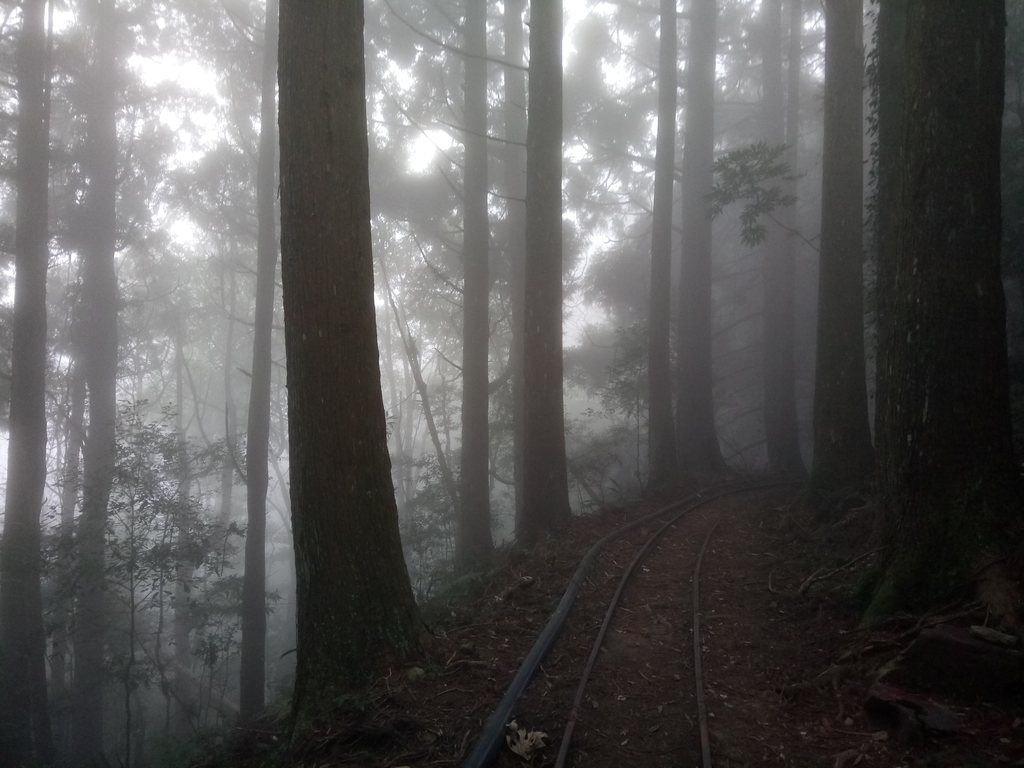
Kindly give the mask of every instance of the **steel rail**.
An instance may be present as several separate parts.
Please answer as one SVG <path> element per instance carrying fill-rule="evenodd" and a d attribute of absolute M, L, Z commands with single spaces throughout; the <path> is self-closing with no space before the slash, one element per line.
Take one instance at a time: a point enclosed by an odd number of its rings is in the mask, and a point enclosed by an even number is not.
<path fill-rule="evenodd" d="M 485 722 L 481 735 L 462 764 L 462 768 L 487 768 L 500 752 L 507 725 L 511 719 L 513 709 L 521 696 L 539 670 L 563 629 L 588 572 L 599 554 L 608 543 L 647 522 L 674 511 L 688 504 L 702 505 L 723 495 L 789 484 L 782 482 L 756 484 L 740 481 L 715 485 L 693 493 L 681 500 L 614 529 L 595 543 L 583 557 L 562 598 L 517 671 L 499 704 Z M 705 494 L 719 492 L 709 499 Z"/>
<path fill-rule="evenodd" d="M 720 522 L 720 518 L 713 525 L 706 536 L 698 556 L 694 571 L 692 600 L 693 610 L 694 671 L 700 740 L 701 744 L 702 760 L 704 768 L 712 768 L 707 712 L 706 708 L 702 666 L 702 648 L 700 628 L 699 592 L 700 572 L 704 555 L 710 541 Z"/>
<path fill-rule="evenodd" d="M 649 538 L 623 573 L 616 590 L 612 597 L 580 680 L 564 732 L 555 764 L 555 768 L 561 768 L 565 766 L 571 742 L 572 733 L 582 705 L 585 689 L 622 594 L 635 569 L 646 557 L 657 542 L 666 531 L 683 517 L 698 508 L 736 491 L 721 492 L 696 503 L 676 513 L 656 531 Z"/>

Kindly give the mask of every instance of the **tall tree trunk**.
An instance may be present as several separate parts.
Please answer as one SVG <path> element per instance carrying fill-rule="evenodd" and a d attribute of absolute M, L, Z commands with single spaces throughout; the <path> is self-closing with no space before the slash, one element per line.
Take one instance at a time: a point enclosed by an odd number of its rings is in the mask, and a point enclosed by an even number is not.
<path fill-rule="evenodd" d="M 661 0 L 658 84 L 658 128 L 655 167 L 655 191 L 652 230 L 650 294 L 648 330 L 649 339 L 648 456 L 650 484 L 659 485 L 669 480 L 676 472 L 676 450 L 672 406 L 672 383 L 670 349 L 671 303 L 672 216 L 675 168 L 677 65 L 676 0 Z"/>
<path fill-rule="evenodd" d="M 885 291 L 885 409 L 880 420 L 878 468 L 887 548 L 869 616 L 935 602 L 970 579 L 986 550 L 1003 544 L 1007 525 L 1019 520 L 1019 479 L 1013 456 L 1009 400 L 1004 295 L 1000 272 L 1001 238 L 1000 145 L 1004 91 L 1005 6 L 1002 0 L 908 0 L 905 32 L 905 96 L 899 145 L 897 213 L 887 234 L 893 238 Z"/>
<path fill-rule="evenodd" d="M 179 559 L 175 565 L 172 626 L 175 672 L 173 683 L 174 705 L 170 727 L 172 736 L 182 741 L 192 738 L 198 726 L 197 702 L 194 698 L 192 685 L 191 610 L 191 587 L 194 571 L 191 561 Z M 184 426 L 184 321 L 179 312 L 174 310 L 175 374 L 175 426 L 177 457 L 177 518 L 176 533 L 179 553 L 188 549 L 187 540 L 192 534 L 186 517 L 189 501 L 190 486 L 186 436 Z"/>
<path fill-rule="evenodd" d="M 278 0 L 268 0 L 266 13 L 261 103 L 261 125 L 257 187 L 258 221 L 257 287 L 251 388 L 249 401 L 246 470 L 247 502 L 247 525 L 242 605 L 242 640 L 240 670 L 240 709 L 242 722 L 249 722 L 264 708 L 266 620 L 266 498 L 269 481 L 268 461 L 270 421 L 271 347 L 275 276 L 278 252 L 274 204 L 275 186 L 274 182 L 277 148 L 275 91 L 278 35 Z"/>
<path fill-rule="evenodd" d="M 800 160 L 801 69 L 802 63 L 803 0 L 789 0 L 789 34 L 786 71 L 787 85 L 785 128 L 786 143 L 785 162 L 789 169 L 789 177 L 782 180 L 781 186 L 785 194 L 791 195 L 795 200 L 799 200 Z M 798 236 L 799 228 L 797 205 L 785 205 L 776 215 L 786 232 L 785 245 L 789 258 L 795 266 L 800 244 Z"/>
<path fill-rule="evenodd" d="M 526 111 L 526 80 L 524 70 L 506 66 L 503 70 L 505 94 L 503 115 L 505 135 L 503 173 L 506 196 L 507 226 L 507 256 L 509 264 L 511 298 L 510 305 L 512 336 L 509 363 L 511 368 L 513 441 L 513 482 L 515 493 L 515 526 L 518 531 L 522 522 L 523 490 L 523 419 L 525 392 L 523 377 L 523 346 L 525 299 L 524 274 L 525 244 L 525 169 L 524 154 L 527 130 Z M 505 62 L 523 66 L 525 53 L 523 16 L 526 0 L 506 0 L 503 24 Z"/>
<path fill-rule="evenodd" d="M 223 378 L 225 413 L 225 447 L 227 454 L 224 459 L 221 475 L 221 487 L 220 508 L 218 523 L 224 535 L 224 544 L 227 544 L 227 531 L 230 524 L 234 503 L 235 462 L 237 439 L 237 408 L 233 393 L 234 348 L 235 340 L 234 332 L 237 297 L 235 272 L 228 270 L 230 276 L 230 283 L 226 308 Z"/>
<path fill-rule="evenodd" d="M 40 518 L 46 475 L 46 413 L 45 409 L 46 339 L 46 280 L 48 260 L 48 150 L 49 120 L 46 90 L 45 0 L 25 0 L 16 57 L 19 118 L 17 126 L 15 277 L 10 423 L 4 531 L 0 545 L 0 680 L 0 765 L 19 765 L 23 762 L 49 761 L 53 753 L 48 713 L 45 664 L 45 646 L 40 587 Z"/>
<path fill-rule="evenodd" d="M 820 491 L 862 480 L 871 471 L 874 459 L 868 420 L 864 343 L 862 270 L 863 252 L 863 0 L 825 0 L 826 33 L 821 243 L 820 247 L 817 346 L 814 411 L 814 454 L 811 483 Z"/>
<path fill-rule="evenodd" d="M 73 524 L 82 484 L 81 473 L 81 454 L 86 433 L 84 424 L 86 392 L 86 384 L 83 371 L 83 365 L 75 354 L 72 360 L 68 376 L 69 384 L 70 407 L 67 420 L 64 426 L 65 445 L 64 462 L 62 470 L 61 509 L 61 523 L 69 532 Z"/>
<path fill-rule="evenodd" d="M 84 422 L 86 388 L 82 367 L 75 352 L 69 372 L 70 408 L 64 427 L 65 446 L 62 471 L 63 485 L 61 491 L 61 537 L 71 537 L 81 486 L 81 455 L 85 433 Z M 55 751 L 58 760 L 66 759 L 69 749 L 71 700 L 70 681 L 69 677 L 71 600 L 65 594 L 58 601 L 54 609 L 52 651 L 50 659 L 51 675 L 51 694 Z"/>
<path fill-rule="evenodd" d="M 74 634 L 75 664 L 73 695 L 72 755 L 75 765 L 87 765 L 102 760 L 104 723 L 104 690 L 107 679 L 103 661 L 106 618 L 104 607 L 104 552 L 107 511 L 114 471 L 118 337 L 117 319 L 118 291 L 115 269 L 117 172 L 118 160 L 116 113 L 117 53 L 116 0 L 99 0 L 96 6 L 93 63 L 89 78 L 90 99 L 87 115 L 89 179 L 83 213 L 82 286 L 82 358 L 88 392 L 89 426 L 83 449 L 83 497 L 77 537 L 79 574 L 79 593 Z"/>
<path fill-rule="evenodd" d="M 722 469 L 724 465 L 714 420 L 712 344 L 712 223 L 708 200 L 713 184 L 715 67 L 717 43 L 717 0 L 692 0 L 688 41 L 685 134 L 682 175 L 682 266 L 680 275 L 677 338 L 677 408 L 676 435 L 678 459 L 681 469 L 704 471 Z"/>
<path fill-rule="evenodd" d="M 568 522 L 570 515 L 564 432 L 562 326 L 563 311 L 562 288 L 562 0 L 531 0 L 529 87 L 527 144 L 525 294 L 523 377 L 525 393 L 524 412 L 524 503 L 517 539 L 526 545 L 537 540 L 542 534 Z"/>
<path fill-rule="evenodd" d="M 403 328 L 401 316 L 388 285 L 388 300 L 400 332 L 406 357 L 415 387 L 420 396 L 421 408 L 430 438 L 434 447 L 442 484 L 450 501 L 456 519 L 460 518 L 459 507 L 460 501 L 456 482 L 447 458 L 447 453 L 441 441 L 433 416 L 427 386 L 422 374 L 418 349 L 414 340 L 410 337 L 407 326 Z M 385 272 L 385 282 L 387 277 Z"/>
<path fill-rule="evenodd" d="M 463 347 L 463 388 L 461 454 L 461 494 L 456 539 L 456 565 L 464 570 L 493 549 L 489 499 L 488 370 L 489 242 L 487 168 L 487 68 L 480 59 L 465 58 L 464 110 L 465 130 L 464 236 L 463 247 L 464 278 Z M 482 57 L 486 55 L 486 0 L 466 0 L 465 48 L 468 55 Z"/>
<path fill-rule="evenodd" d="M 806 472 L 800 452 L 795 395 L 795 278 L 793 252 L 787 246 L 787 233 L 779 226 L 771 223 L 764 245 L 763 279 L 764 283 L 764 350 L 763 354 L 764 396 L 764 423 L 770 467 L 775 471 L 802 477 Z M 763 138 L 770 145 L 779 145 L 785 142 L 785 111 L 782 70 L 781 19 L 782 0 L 765 0 L 762 4 L 763 42 L 763 80 L 762 85 L 763 123 Z"/>
<path fill-rule="evenodd" d="M 904 115 L 906 54 L 903 46 L 906 34 L 907 0 L 886 0 L 879 4 L 877 42 L 878 134 L 875 202 L 876 218 L 876 328 L 875 424 L 876 460 L 880 458 L 882 417 L 887 407 L 888 340 L 882 330 L 887 324 L 887 305 L 891 292 L 888 287 L 895 280 L 897 204 L 901 196 L 901 175 L 899 168 Z M 884 526 L 884 508 L 880 506 L 875 523 L 876 535 L 881 537 Z"/>
<path fill-rule="evenodd" d="M 292 513 L 297 577 L 297 663 L 293 711 L 299 723 L 329 705 L 335 696 L 372 676 L 385 659 L 404 658 L 417 644 L 418 616 L 402 552 L 387 446 L 374 309 L 364 64 L 362 4 L 320 0 L 284 0 L 281 5 L 280 83 L 282 266 L 287 362 Z"/>
<path fill-rule="evenodd" d="M 385 321 L 380 329 L 384 340 L 384 376 L 387 381 L 390 400 L 390 410 L 394 421 L 391 429 L 392 451 L 395 458 L 392 464 L 392 481 L 395 487 L 397 506 L 400 524 L 404 525 L 409 522 L 410 504 L 408 489 L 404 481 L 405 468 L 409 460 L 407 455 L 406 428 L 403 397 L 399 394 L 394 367 L 394 354 L 393 335 L 390 322 L 385 312 Z"/>

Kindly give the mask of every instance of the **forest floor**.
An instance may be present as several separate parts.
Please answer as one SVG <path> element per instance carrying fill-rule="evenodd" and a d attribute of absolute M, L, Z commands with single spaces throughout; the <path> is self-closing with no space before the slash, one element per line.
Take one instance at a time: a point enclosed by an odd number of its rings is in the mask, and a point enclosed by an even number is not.
<path fill-rule="evenodd" d="M 701 765 L 694 690 L 691 589 L 695 558 L 713 525 L 717 525 L 704 557 L 701 579 L 703 665 L 712 757 L 716 766 L 1024 766 L 1024 698 L 985 702 L 928 697 L 954 718 L 953 732 L 940 736 L 926 729 L 873 718 L 863 707 L 878 670 L 908 645 L 922 629 L 944 622 L 963 626 L 985 622 L 972 605 L 952 605 L 938 615 L 896 617 L 871 629 L 860 629 L 852 598 L 870 565 L 872 506 L 867 499 L 847 499 L 844 511 L 827 523 L 814 521 L 799 508 L 796 488 L 786 488 L 733 494 L 687 514 L 666 533 L 627 588 L 591 678 L 574 733 L 568 764 L 590 768 Z M 379 678 L 367 692 L 341 704 L 336 717 L 290 741 L 270 721 L 258 729 L 237 732 L 228 750 L 200 765 L 300 765 L 396 768 L 403 766 L 458 766 L 466 756 L 590 546 L 611 529 L 686 495 L 682 487 L 674 492 L 575 520 L 566 532 L 527 551 L 511 551 L 463 597 L 433 606 L 420 658 Z M 589 573 L 565 631 L 514 711 L 518 729 L 548 735 L 528 761 L 504 745 L 496 766 L 553 766 L 578 681 L 607 606 L 624 567 L 660 522 L 651 522 L 610 543 Z"/>

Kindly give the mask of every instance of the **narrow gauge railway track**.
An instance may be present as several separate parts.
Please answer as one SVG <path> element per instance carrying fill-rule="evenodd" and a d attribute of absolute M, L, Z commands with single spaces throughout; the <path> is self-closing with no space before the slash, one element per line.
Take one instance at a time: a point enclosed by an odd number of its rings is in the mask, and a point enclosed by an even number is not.
<path fill-rule="evenodd" d="M 489 718 L 462 768 L 483 768 L 492 764 L 503 748 L 509 720 L 538 696 L 564 699 L 559 716 L 566 724 L 555 766 L 567 765 L 574 734 L 580 735 L 577 765 L 677 765 L 711 763 L 706 720 L 700 725 L 703 689 L 695 685 L 694 673 L 699 674 L 700 631 L 697 606 L 699 579 L 694 577 L 692 603 L 686 601 L 686 581 L 694 575 L 727 498 L 788 485 L 780 482 L 739 482 L 710 487 L 611 531 L 585 554 L 562 599 L 522 663 L 497 708 Z M 584 670 L 568 670 L 561 653 L 546 670 L 548 690 L 531 693 L 519 702 L 566 626 L 575 601 L 602 551 L 632 531 L 641 537 L 615 543 L 615 557 L 634 557 L 623 572 L 605 613 Z M 636 633 L 627 627 L 607 635 L 615 616 L 631 618 L 646 611 L 647 624 Z M 623 680 L 615 674 L 615 665 L 634 669 L 642 664 L 640 679 Z M 670 678 L 673 698 L 650 699 L 654 689 Z M 659 604 L 649 596 L 670 592 L 680 597 L 673 605 Z M 566 704 L 572 696 L 564 688 L 570 677 L 579 681 L 573 705 Z M 549 719 L 533 725 L 551 730 L 562 725 Z M 590 695 L 586 686 L 596 664 L 598 669 Z M 669 581 L 643 587 L 643 583 L 659 578 Z M 593 637 L 594 625 L 584 628 L 588 637 Z M 693 651 L 687 652 L 691 628 Z M 577 629 L 578 642 L 583 642 L 583 632 Z M 632 579 L 641 567 L 642 579 Z M 550 680 L 560 681 L 557 692 Z M 642 565 L 649 556 L 650 567 Z M 598 760 L 592 751 L 602 752 Z"/>

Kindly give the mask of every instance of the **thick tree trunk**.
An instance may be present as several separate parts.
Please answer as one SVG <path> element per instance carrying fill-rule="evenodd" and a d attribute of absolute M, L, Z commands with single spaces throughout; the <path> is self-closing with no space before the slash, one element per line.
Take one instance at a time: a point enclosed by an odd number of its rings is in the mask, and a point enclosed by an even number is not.
<path fill-rule="evenodd" d="M 787 233 L 778 225 L 771 223 L 764 245 L 763 279 L 764 283 L 764 348 L 763 359 L 764 391 L 764 424 L 770 466 L 774 471 L 802 477 L 806 472 L 800 452 L 795 395 L 795 312 L 794 303 L 795 281 L 793 252 L 787 245 Z M 762 4 L 763 34 L 763 73 L 762 92 L 763 114 L 763 138 L 770 145 L 779 145 L 785 142 L 785 110 L 783 94 L 781 30 L 781 0 L 765 0 Z"/>
<path fill-rule="evenodd" d="M 875 199 L 876 221 L 876 329 L 875 425 L 876 461 L 881 450 L 882 417 L 886 409 L 888 356 L 887 339 L 881 329 L 887 325 L 887 306 L 895 273 L 897 205 L 900 198 L 901 180 L 900 170 L 905 94 L 904 76 L 907 0 L 886 0 L 879 5 L 877 42 L 878 134 L 876 195 Z M 880 507 L 880 514 L 876 515 L 876 535 L 882 535 L 884 510 Z"/>
<path fill-rule="evenodd" d="M 46 280 L 48 260 L 48 150 L 49 120 L 46 92 L 45 0 L 25 0 L 16 57 L 18 102 L 16 193 L 15 284 L 9 442 L 4 530 L 0 547 L 0 688 L 0 764 L 9 765 L 51 760 L 52 740 L 48 714 L 45 663 L 45 642 L 40 591 L 40 518 L 46 475 L 46 413 L 44 400 L 46 365 Z"/>
<path fill-rule="evenodd" d="M 505 91 L 504 110 L 505 144 L 503 166 L 507 216 L 507 257 L 509 265 L 511 298 L 510 305 L 512 339 L 509 357 L 513 398 L 513 481 L 515 492 L 515 524 L 518 531 L 522 523 L 523 489 L 523 419 L 525 392 L 523 377 L 523 344 L 525 305 L 524 270 L 525 250 L 525 172 L 524 152 L 527 132 L 526 109 L 526 80 L 524 71 L 506 66 L 503 73 Z M 504 59 L 512 64 L 523 65 L 525 52 L 523 16 L 526 0 L 506 0 L 504 19 Z"/>
<path fill-rule="evenodd" d="M 896 216 L 883 232 L 894 240 L 884 248 L 894 259 L 886 269 L 884 326 L 880 329 L 885 338 L 885 404 L 880 420 L 878 467 L 887 550 L 869 616 L 939 601 L 952 589 L 969 580 L 983 551 L 1002 543 L 1006 523 L 1019 520 L 1019 479 L 1013 458 L 1009 401 L 1004 296 L 1000 272 L 1001 216 L 1000 183 L 1000 139 L 1004 85 L 1004 46 L 1005 10 L 1003 0 L 907 0 L 904 99 L 895 190 Z"/>
<path fill-rule="evenodd" d="M 341 693 L 372 676 L 383 660 L 407 657 L 417 645 L 417 611 L 402 553 L 388 455 L 374 312 L 364 65 L 362 4 L 320 0 L 285 0 L 281 5 L 280 83 L 282 266 L 287 363 L 292 514 L 297 577 L 297 665 L 293 709 L 299 722 L 313 716 Z"/>
<path fill-rule="evenodd" d="M 242 604 L 242 636 L 240 670 L 240 711 L 242 722 L 249 722 L 264 708 L 266 620 L 266 498 L 269 480 L 268 462 L 270 421 L 271 349 L 275 278 L 278 250 L 274 207 L 277 146 L 275 89 L 277 68 L 278 0 L 268 0 L 266 12 L 261 102 L 261 126 L 257 180 L 258 228 L 257 279 L 252 375 L 249 404 L 246 469 L 247 504 L 247 524 Z"/>
<path fill-rule="evenodd" d="M 712 222 L 707 198 L 713 187 L 715 63 L 717 44 L 717 0 L 693 0 L 688 41 L 685 134 L 682 175 L 682 266 L 680 276 L 677 336 L 676 433 L 678 460 L 681 469 L 703 471 L 721 469 L 724 465 L 714 422 L 712 344 Z"/>
<path fill-rule="evenodd" d="M 566 523 L 570 516 L 564 430 L 562 331 L 563 302 L 562 297 L 562 28 L 562 0 L 531 1 L 527 158 L 524 353 L 524 493 L 522 517 L 516 538 L 522 543 L 533 543 L 544 533 Z"/>
<path fill-rule="evenodd" d="M 672 214 L 675 167 L 677 68 L 676 0 L 661 0 L 658 84 L 658 128 L 655 163 L 655 191 L 652 230 L 648 366 L 649 393 L 648 402 L 648 446 L 649 482 L 656 486 L 667 482 L 676 472 L 676 449 L 672 405 L 672 383 L 670 349 L 671 303 Z"/>
<path fill-rule="evenodd" d="M 479 59 L 465 58 L 464 63 L 464 135 L 465 157 L 463 260 L 464 265 L 463 360 L 463 388 L 461 454 L 461 489 L 456 540 L 456 566 L 465 570 L 493 549 L 489 503 L 488 364 L 489 322 L 489 245 L 487 163 L 487 67 Z M 486 55 L 486 0 L 466 0 L 465 48 L 468 55 L 482 57 Z"/>
<path fill-rule="evenodd" d="M 826 31 L 823 168 L 816 369 L 814 409 L 814 455 L 811 481 L 819 492 L 859 481 L 871 472 L 874 459 L 868 419 L 863 327 L 863 42 L 863 0 L 825 0 Z"/>
<path fill-rule="evenodd" d="M 107 678 L 104 666 L 104 635 L 107 623 L 104 602 L 104 559 L 106 519 L 115 461 L 116 386 L 118 345 L 117 321 L 118 289 L 115 270 L 118 151 L 116 115 L 117 53 L 115 0 L 99 0 L 94 37 L 94 60 L 89 78 L 90 102 L 87 114 L 89 180 L 83 212 L 82 253 L 82 358 L 89 400 L 89 428 L 83 448 L 83 499 L 77 534 L 79 589 L 74 638 L 75 662 L 73 693 L 72 759 L 75 765 L 88 765 L 102 760 L 104 721 L 104 690 Z"/>

